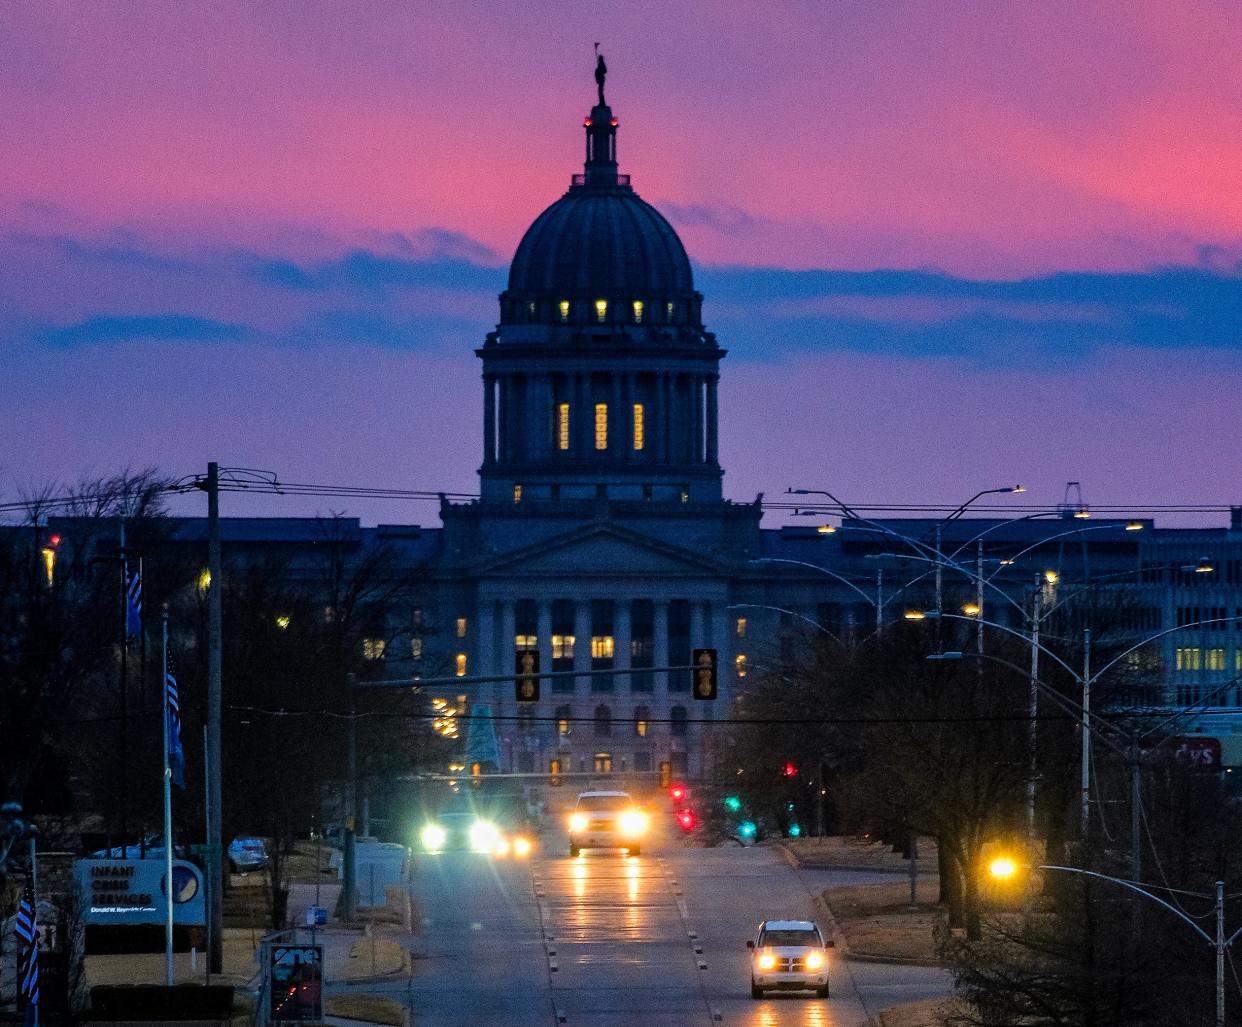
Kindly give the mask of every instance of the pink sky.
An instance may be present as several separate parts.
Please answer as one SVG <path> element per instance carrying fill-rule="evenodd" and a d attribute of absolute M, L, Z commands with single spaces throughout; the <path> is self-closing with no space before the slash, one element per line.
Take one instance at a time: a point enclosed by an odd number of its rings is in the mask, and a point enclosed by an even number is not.
<path fill-rule="evenodd" d="M 723 369 L 722 423 L 728 494 L 743 499 L 796 484 L 825 484 L 858 500 L 950 499 L 1017 478 L 1054 503 L 1065 480 L 1083 480 L 1090 502 L 1242 501 L 1242 467 L 1235 455 L 1239 309 L 1230 298 L 1242 257 L 1242 5 L 1232 2 L 713 4 L 532 2 L 523 4 L 47 2 L 0 7 L 0 354 L 10 373 L 0 390 L 9 430 L 0 455 L 0 490 L 130 463 L 189 473 L 209 460 L 271 467 L 288 478 L 470 490 L 480 447 L 476 346 L 494 319 L 503 268 L 528 223 L 565 188 L 581 160 L 581 117 L 593 101 L 591 42 L 599 40 L 611 66 L 607 95 L 621 121 L 620 161 L 642 195 L 669 213 L 696 264 L 755 271 L 743 299 L 708 290 L 704 314 L 732 352 Z M 254 269 L 267 260 L 320 271 L 353 250 L 445 268 L 443 280 L 410 288 L 354 282 L 308 291 L 275 286 Z M 894 295 L 838 291 L 764 295 L 777 269 L 941 269 L 949 282 Z M 1034 298 L 961 293 L 970 284 L 1036 280 L 1063 272 L 1100 275 L 1100 297 L 1050 285 Z M 1173 264 L 1218 277 L 1165 297 L 1142 290 L 1143 276 Z M 200 319 L 215 342 L 133 327 L 145 318 Z M 367 518 L 432 520 L 432 514 L 373 508 Z M 494 286 L 457 273 L 463 264 L 496 269 Z"/>

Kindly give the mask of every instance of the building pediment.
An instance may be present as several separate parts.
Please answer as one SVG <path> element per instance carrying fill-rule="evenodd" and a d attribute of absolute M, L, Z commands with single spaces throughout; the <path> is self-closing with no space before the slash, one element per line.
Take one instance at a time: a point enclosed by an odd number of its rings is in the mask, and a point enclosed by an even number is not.
<path fill-rule="evenodd" d="M 594 574 L 613 576 L 686 575 L 720 574 L 723 569 L 720 564 L 691 550 L 611 525 L 593 525 L 576 529 L 529 546 L 478 562 L 470 569 L 477 576 L 545 575 L 550 576 Z"/>

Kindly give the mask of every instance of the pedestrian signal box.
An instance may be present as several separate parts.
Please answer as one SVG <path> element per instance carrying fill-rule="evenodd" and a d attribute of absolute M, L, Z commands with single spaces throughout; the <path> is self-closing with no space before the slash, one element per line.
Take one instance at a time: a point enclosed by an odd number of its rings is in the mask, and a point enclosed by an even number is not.
<path fill-rule="evenodd" d="M 540 696 L 539 651 L 533 648 L 523 648 L 516 651 L 515 664 L 515 700 L 520 703 L 537 702 Z"/>
<path fill-rule="evenodd" d="M 562 779 L 561 775 L 562 769 L 562 760 L 558 758 L 554 758 L 549 761 L 549 786 L 558 787 L 562 785 Z"/>
<path fill-rule="evenodd" d="M 692 658 L 693 668 L 692 672 L 693 678 L 692 684 L 693 696 L 695 700 L 715 700 L 717 696 L 717 650 L 713 648 L 693 649 Z"/>
<path fill-rule="evenodd" d="M 671 762 L 666 760 L 659 763 L 659 784 L 660 788 L 669 788 L 671 781 Z"/>

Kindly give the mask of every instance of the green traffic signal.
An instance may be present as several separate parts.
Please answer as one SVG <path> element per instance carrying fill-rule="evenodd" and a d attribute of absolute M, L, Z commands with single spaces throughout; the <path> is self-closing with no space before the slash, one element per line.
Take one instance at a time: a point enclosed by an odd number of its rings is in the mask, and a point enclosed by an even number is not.
<path fill-rule="evenodd" d="M 740 812 L 742 807 L 741 801 L 739 797 L 734 795 L 729 795 L 724 798 L 723 803 L 726 809 L 732 812 Z"/>

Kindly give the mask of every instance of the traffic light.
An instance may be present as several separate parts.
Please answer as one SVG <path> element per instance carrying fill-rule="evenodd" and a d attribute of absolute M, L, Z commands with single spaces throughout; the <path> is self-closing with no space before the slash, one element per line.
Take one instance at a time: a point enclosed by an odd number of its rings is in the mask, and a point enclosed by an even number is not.
<path fill-rule="evenodd" d="M 791 762 L 786 762 L 782 769 L 782 776 L 787 777 L 793 777 L 798 775 L 798 768 Z"/>
<path fill-rule="evenodd" d="M 481 762 L 472 762 L 470 766 L 471 782 L 471 786 L 475 788 L 480 788 L 482 784 L 481 769 Z"/>
<path fill-rule="evenodd" d="M 558 787 L 562 785 L 561 770 L 562 772 L 562 761 L 558 758 L 550 759 L 549 766 L 549 786 Z"/>
<path fill-rule="evenodd" d="M 520 703 L 537 702 L 540 695 L 540 680 L 538 676 L 540 668 L 538 649 L 523 648 L 516 651 L 515 664 L 515 700 Z"/>
<path fill-rule="evenodd" d="M 693 697 L 697 700 L 715 700 L 717 696 L 717 650 L 713 648 L 699 648 L 692 651 Z"/>
<path fill-rule="evenodd" d="M 671 761 L 661 761 L 659 765 L 659 786 L 662 788 L 668 788 L 671 781 Z"/>
<path fill-rule="evenodd" d="M 697 821 L 696 815 L 692 809 L 686 808 L 678 811 L 676 815 L 677 823 L 681 830 L 688 832 L 693 830 L 696 825 Z"/>
<path fill-rule="evenodd" d="M 735 795 L 728 795 L 723 800 L 724 807 L 730 812 L 740 812 L 742 808 L 742 803 L 740 797 Z"/>
<path fill-rule="evenodd" d="M 681 804 L 685 801 L 687 794 L 686 786 L 679 782 L 672 785 L 669 790 L 669 794 L 674 803 Z"/>

